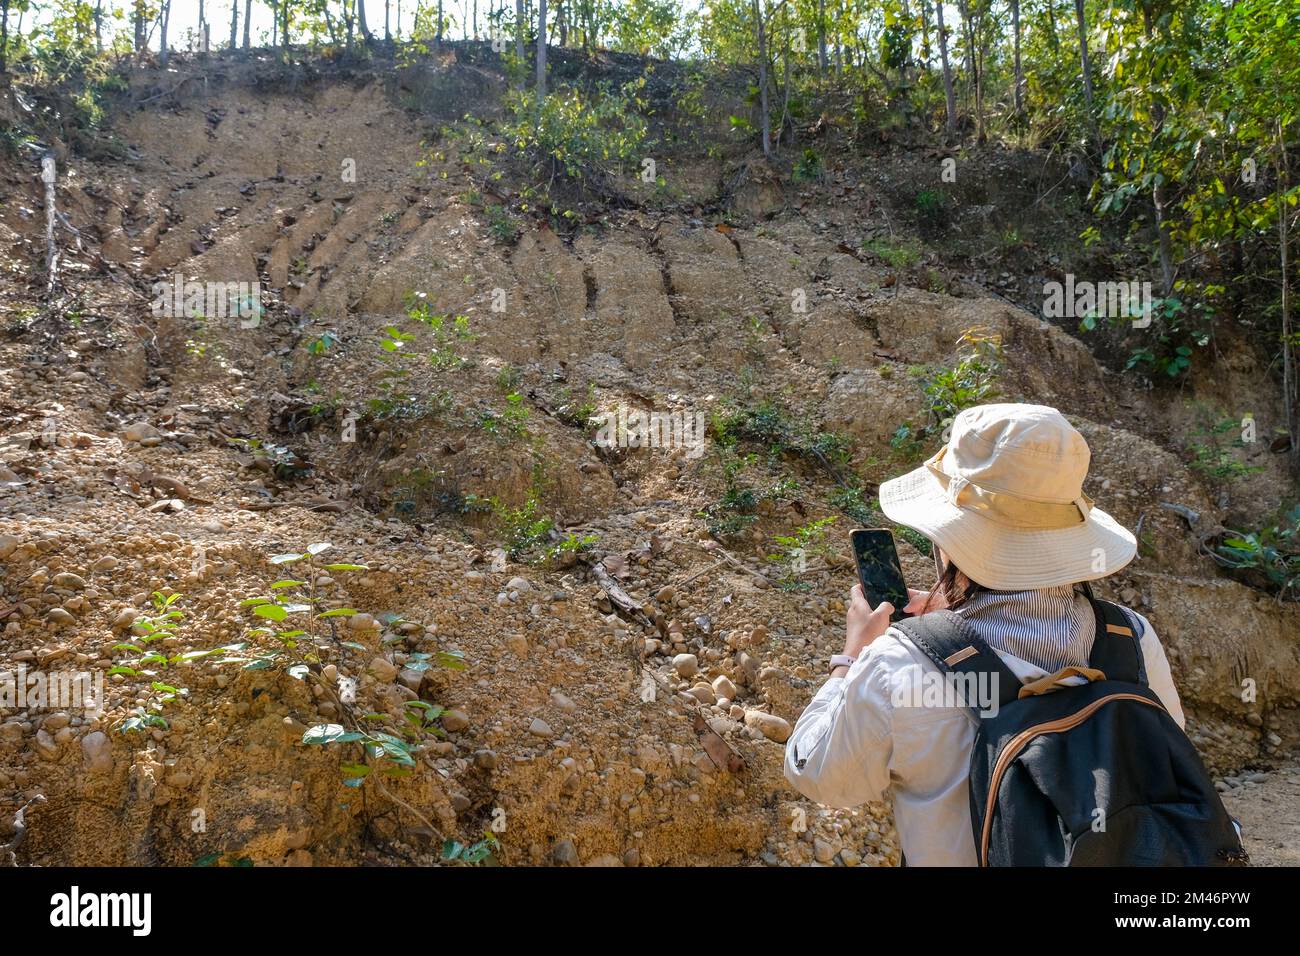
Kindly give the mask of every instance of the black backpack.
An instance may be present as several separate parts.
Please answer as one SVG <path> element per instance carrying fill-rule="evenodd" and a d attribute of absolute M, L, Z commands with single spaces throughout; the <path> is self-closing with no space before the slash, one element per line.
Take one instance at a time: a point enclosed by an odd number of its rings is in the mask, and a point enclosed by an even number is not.
<path fill-rule="evenodd" d="M 1097 622 L 1097 635 L 1087 669 L 1069 669 L 1090 679 L 1088 684 L 1050 689 L 1066 672 L 1024 685 L 960 616 L 944 609 L 894 624 L 946 674 L 963 675 L 952 683 L 968 689 L 984 686 L 996 693 L 998 708 L 973 706 L 979 722 L 971 756 L 969 790 L 977 857 L 980 866 L 1218 866 L 1248 863 L 1235 822 L 1228 814 L 1192 743 L 1147 686 L 1136 621 L 1121 607 L 1095 599 L 1088 591 Z"/>

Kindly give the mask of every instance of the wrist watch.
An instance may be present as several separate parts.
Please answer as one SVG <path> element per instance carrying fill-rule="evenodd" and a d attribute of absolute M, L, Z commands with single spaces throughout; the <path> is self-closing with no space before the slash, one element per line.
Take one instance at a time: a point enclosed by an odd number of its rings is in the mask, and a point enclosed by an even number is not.
<path fill-rule="evenodd" d="M 848 655 L 841 654 L 831 655 L 828 670 L 832 671 L 840 666 L 851 667 L 857 659 Z"/>

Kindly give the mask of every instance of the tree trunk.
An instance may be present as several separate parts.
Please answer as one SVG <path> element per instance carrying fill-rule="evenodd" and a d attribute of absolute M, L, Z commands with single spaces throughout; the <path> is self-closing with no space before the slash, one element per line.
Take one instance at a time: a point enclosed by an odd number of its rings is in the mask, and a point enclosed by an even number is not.
<path fill-rule="evenodd" d="M 516 24 L 515 22 L 516 34 L 516 56 L 522 65 L 525 58 L 525 26 L 524 5 L 523 0 L 515 0 Z"/>
<path fill-rule="evenodd" d="M 437 19 L 435 39 L 435 48 L 440 49 L 443 37 L 443 0 L 438 0 L 437 7 Z"/>
<path fill-rule="evenodd" d="M 249 51 L 251 43 L 251 8 L 252 0 L 245 0 L 244 13 L 244 20 L 242 38 L 242 47 L 244 51 Z"/>
<path fill-rule="evenodd" d="M 166 0 L 163 4 L 160 12 L 161 18 L 160 49 L 160 63 L 165 68 L 168 64 L 169 57 L 168 44 L 168 31 L 170 15 L 170 0 Z"/>
<path fill-rule="evenodd" d="M 368 26 L 365 13 L 365 0 L 355 0 L 359 27 L 363 40 L 366 45 L 373 43 L 374 38 Z"/>
<path fill-rule="evenodd" d="M 391 0 L 385 0 L 384 11 L 384 28 L 385 42 L 390 43 L 392 38 L 390 27 L 390 14 Z"/>
<path fill-rule="evenodd" d="M 1300 432 L 1297 427 L 1296 375 L 1290 305 L 1289 274 L 1289 215 L 1286 195 L 1289 176 L 1283 124 L 1279 119 L 1277 127 L 1277 139 L 1279 154 L 1279 167 L 1277 185 L 1278 224 L 1280 248 L 1281 292 L 1281 325 L 1283 348 L 1283 395 L 1287 426 L 1290 437 L 1290 458 L 1293 471 L 1300 465 Z"/>
<path fill-rule="evenodd" d="M 1054 4 L 1055 0 L 1046 0 L 1045 5 L 1048 17 L 1048 39 L 1053 52 L 1059 51 L 1059 43 L 1057 25 L 1054 10 Z"/>
<path fill-rule="evenodd" d="M 138 60 L 145 48 L 145 0 L 135 0 L 133 17 L 134 25 L 134 49 Z"/>
<path fill-rule="evenodd" d="M 229 47 L 231 51 L 237 50 L 238 30 L 238 12 L 239 0 L 231 0 L 231 23 Z"/>
<path fill-rule="evenodd" d="M 1021 47 L 1020 7 L 1019 0 L 1010 0 L 1013 24 L 1014 46 L 1014 109 L 1017 116 L 1023 113 L 1023 97 L 1024 77 L 1022 68 Z"/>
<path fill-rule="evenodd" d="M 103 0 L 96 0 L 93 16 L 95 32 L 96 48 L 97 53 L 103 53 L 102 32 L 102 22 L 103 14 L 102 10 Z M 7 18 L 7 9 L 8 5 L 6 2 L 5 7 L 5 15 Z"/>
<path fill-rule="evenodd" d="M 547 17 L 547 0 L 539 0 L 538 7 L 538 29 L 536 57 L 536 85 L 539 107 L 546 94 Z"/>
<path fill-rule="evenodd" d="M 759 66 L 759 83 L 763 154 L 766 159 L 771 157 L 770 118 L 768 96 L 767 63 L 767 44 L 761 0 L 752 0 L 752 9 L 755 16 Z"/>
<path fill-rule="evenodd" d="M 948 39 L 946 26 L 944 21 L 942 0 L 936 0 L 935 5 L 938 33 L 938 38 L 943 76 L 945 94 L 946 114 L 946 128 L 949 136 L 956 136 L 956 115 L 955 96 L 952 73 L 948 53 Z"/>
<path fill-rule="evenodd" d="M 824 77 L 827 69 L 827 50 L 825 24 L 825 0 L 818 0 L 818 63 L 819 75 Z"/>
<path fill-rule="evenodd" d="M 202 52 L 207 52 L 204 41 L 206 36 L 206 17 L 205 0 L 199 0 L 198 19 L 198 23 L 199 47 Z"/>
<path fill-rule="evenodd" d="M 0 74 L 7 73 L 8 18 L 11 0 L 3 0 L 0 4 Z"/>
<path fill-rule="evenodd" d="M 1075 7 L 1080 47 L 1081 64 L 1086 107 L 1096 147 L 1100 150 L 1100 138 L 1093 106 L 1094 102 L 1089 53 L 1087 43 L 1087 28 L 1083 0 L 1075 0 Z"/>

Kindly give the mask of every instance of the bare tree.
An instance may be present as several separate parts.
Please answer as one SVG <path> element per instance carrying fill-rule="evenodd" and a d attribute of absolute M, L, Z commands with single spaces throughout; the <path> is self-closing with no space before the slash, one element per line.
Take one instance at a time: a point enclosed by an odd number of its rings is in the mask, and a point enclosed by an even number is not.
<path fill-rule="evenodd" d="M 547 0 L 538 0 L 538 32 L 536 44 L 536 86 L 539 105 L 546 95 L 546 65 L 547 43 Z"/>
<path fill-rule="evenodd" d="M 251 8 L 252 0 L 245 0 L 244 15 L 244 22 L 242 38 L 242 46 L 245 51 L 250 50 L 251 28 Z"/>
<path fill-rule="evenodd" d="M 1087 42 L 1087 27 L 1083 0 L 1075 0 L 1075 7 L 1080 46 L 1080 52 L 1086 108 L 1093 133 L 1094 142 L 1100 149 L 1100 139 L 1094 111 L 1094 98 L 1091 74 L 1090 59 Z"/>
<path fill-rule="evenodd" d="M 755 19 L 758 54 L 760 103 L 763 153 L 765 158 L 771 158 L 771 140 L 767 68 L 767 41 L 761 0 L 752 0 L 752 8 Z"/>
<path fill-rule="evenodd" d="M 956 115 L 955 96 L 952 73 L 948 52 L 948 35 L 946 26 L 944 21 L 942 0 L 936 0 L 935 5 L 938 33 L 938 37 L 944 84 L 946 112 L 946 128 L 949 135 L 953 137 L 956 133 Z"/>
<path fill-rule="evenodd" d="M 368 26 L 365 11 L 365 0 L 355 0 L 356 4 L 359 27 L 364 42 L 368 45 L 373 43 L 374 38 Z"/>
<path fill-rule="evenodd" d="M 1020 0 L 1010 0 L 1013 26 L 1014 68 L 1014 109 L 1017 116 L 1023 112 L 1023 99 L 1024 77 L 1022 68 L 1021 47 Z"/>
<path fill-rule="evenodd" d="M 160 62 L 163 67 L 167 67 L 169 58 L 168 35 L 168 31 L 170 16 L 170 8 L 171 4 L 170 0 L 165 0 L 161 7 L 160 14 L 161 19 L 160 24 L 161 31 L 160 36 Z"/>

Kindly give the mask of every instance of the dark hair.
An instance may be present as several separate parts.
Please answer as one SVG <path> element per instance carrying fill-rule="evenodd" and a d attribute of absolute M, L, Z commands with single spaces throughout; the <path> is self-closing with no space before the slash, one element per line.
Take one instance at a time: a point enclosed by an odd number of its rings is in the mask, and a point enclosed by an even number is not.
<path fill-rule="evenodd" d="M 931 590 L 931 602 L 936 595 L 943 598 L 948 609 L 955 609 L 979 592 L 988 589 L 969 578 L 950 559 L 945 562 L 934 586 Z M 928 601 L 924 611 L 930 610 Z M 936 563 L 938 558 L 936 548 Z"/>

